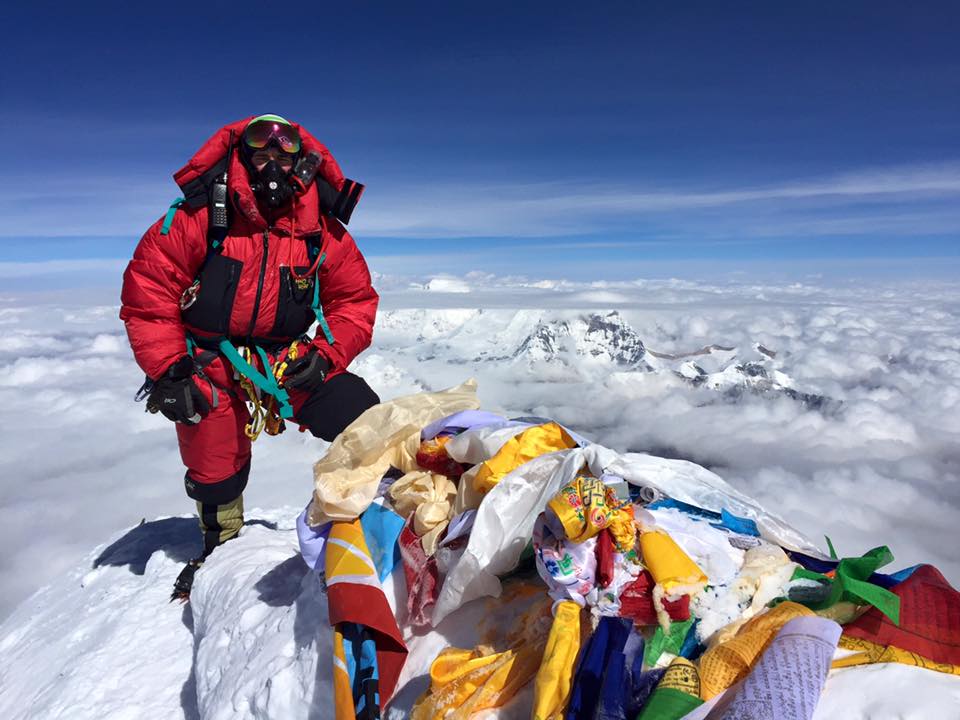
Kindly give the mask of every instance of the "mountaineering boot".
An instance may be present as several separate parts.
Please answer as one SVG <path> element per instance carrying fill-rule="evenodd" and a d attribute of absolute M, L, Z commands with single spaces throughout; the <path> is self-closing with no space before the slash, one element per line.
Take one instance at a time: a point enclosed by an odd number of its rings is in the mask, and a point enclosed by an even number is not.
<path fill-rule="evenodd" d="M 221 505 L 197 502 L 200 528 L 203 534 L 204 548 L 201 556 L 188 562 L 177 577 L 171 597 L 171 602 L 175 599 L 185 602 L 189 599 L 196 572 L 215 548 L 236 537 L 243 525 L 243 499 L 241 495 L 229 502 Z"/>
<path fill-rule="evenodd" d="M 178 600 L 182 603 L 188 602 L 196 571 L 203 563 L 203 557 L 190 560 L 184 567 L 176 579 L 170 601 Z"/>

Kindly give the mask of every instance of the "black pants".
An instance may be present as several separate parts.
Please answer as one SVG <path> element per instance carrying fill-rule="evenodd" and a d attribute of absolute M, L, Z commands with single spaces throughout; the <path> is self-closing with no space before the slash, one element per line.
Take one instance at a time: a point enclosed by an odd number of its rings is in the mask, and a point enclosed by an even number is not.
<path fill-rule="evenodd" d="M 313 435 L 330 442 L 367 409 L 380 402 L 379 398 L 363 379 L 350 373 L 344 373 L 330 378 L 302 404 L 296 414 L 297 421 L 306 426 Z"/>

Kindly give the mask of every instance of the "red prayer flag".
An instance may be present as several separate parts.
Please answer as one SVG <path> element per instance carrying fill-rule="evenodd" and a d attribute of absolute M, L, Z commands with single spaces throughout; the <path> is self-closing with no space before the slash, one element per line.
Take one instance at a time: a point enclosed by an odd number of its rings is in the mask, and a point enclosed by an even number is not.
<path fill-rule="evenodd" d="M 915 653 L 939 663 L 960 665 L 960 592 L 953 588 L 936 568 L 930 565 L 922 565 L 903 582 L 890 589 L 900 600 L 900 627 L 896 626 L 876 608 L 871 608 L 862 616 L 844 627 L 843 634 L 885 646 L 891 646 Z"/>

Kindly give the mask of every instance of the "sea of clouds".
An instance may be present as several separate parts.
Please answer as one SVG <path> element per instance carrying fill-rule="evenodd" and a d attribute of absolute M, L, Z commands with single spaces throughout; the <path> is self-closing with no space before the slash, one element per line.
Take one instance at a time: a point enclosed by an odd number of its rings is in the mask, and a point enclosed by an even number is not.
<path fill-rule="evenodd" d="M 956 283 L 776 283 L 649 280 L 592 283 L 472 274 L 463 276 L 421 277 L 376 276 L 383 302 L 373 345 L 352 366 L 383 398 L 449 386 L 476 376 L 483 407 L 509 414 L 550 416 L 607 447 L 687 458 L 708 467 L 813 538 L 829 535 L 841 555 L 859 554 L 881 543 L 892 547 L 898 568 L 919 562 L 935 563 L 956 586 L 960 581 L 955 539 L 960 520 L 960 288 Z M 118 315 L 116 286 L 53 292 L 19 288 L 0 296 L 0 541 L 0 617 L 118 531 L 159 516 L 190 513 L 173 427 L 161 417 L 146 414 L 132 397 L 144 378 L 132 359 Z M 478 359 L 492 329 L 520 337 L 533 322 L 617 310 L 650 349 L 662 353 L 690 352 L 711 344 L 748 349 L 758 343 L 775 352 L 778 367 L 792 379 L 796 390 L 832 399 L 819 409 L 784 395 L 743 394 L 733 397 L 695 386 L 669 373 L 644 373 L 567 357 L 569 372 L 558 374 L 550 366 Z M 246 500 L 249 519 L 257 509 L 307 503 L 312 485 L 311 464 L 324 452 L 325 443 L 290 428 L 283 436 L 258 440 Z"/>

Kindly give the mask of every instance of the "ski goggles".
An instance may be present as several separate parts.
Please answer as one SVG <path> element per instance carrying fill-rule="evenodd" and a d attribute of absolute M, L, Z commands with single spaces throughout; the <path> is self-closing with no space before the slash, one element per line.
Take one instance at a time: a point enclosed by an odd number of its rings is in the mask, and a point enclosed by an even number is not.
<path fill-rule="evenodd" d="M 259 150 L 274 144 L 284 152 L 292 155 L 298 153 L 301 147 L 301 140 L 298 132 L 284 119 L 278 116 L 270 115 L 264 115 L 256 118 L 249 123 L 243 133 L 243 141 L 250 149 Z"/>

